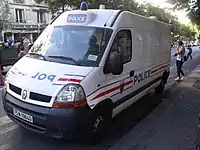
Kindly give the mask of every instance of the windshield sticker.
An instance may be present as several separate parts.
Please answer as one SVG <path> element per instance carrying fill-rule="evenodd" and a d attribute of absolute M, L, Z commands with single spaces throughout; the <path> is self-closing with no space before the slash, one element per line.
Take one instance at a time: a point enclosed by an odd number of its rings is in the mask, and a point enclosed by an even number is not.
<path fill-rule="evenodd" d="M 85 14 L 69 14 L 67 19 L 67 23 L 85 23 L 87 19 L 87 15 Z"/>
<path fill-rule="evenodd" d="M 97 60 L 98 56 L 94 55 L 89 55 L 88 58 L 88 60 L 95 61 Z"/>

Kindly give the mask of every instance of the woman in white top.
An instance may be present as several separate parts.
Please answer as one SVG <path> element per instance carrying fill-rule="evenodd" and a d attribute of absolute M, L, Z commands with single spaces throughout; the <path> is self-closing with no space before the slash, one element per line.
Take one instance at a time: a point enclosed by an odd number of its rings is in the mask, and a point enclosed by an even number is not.
<path fill-rule="evenodd" d="M 177 69 L 177 78 L 174 80 L 183 80 L 184 78 L 184 72 L 182 70 L 182 66 L 184 62 L 185 50 L 185 49 L 184 45 L 182 41 L 180 41 L 178 42 L 177 53 L 176 63 Z M 181 76 L 182 74 L 182 78 Z"/>

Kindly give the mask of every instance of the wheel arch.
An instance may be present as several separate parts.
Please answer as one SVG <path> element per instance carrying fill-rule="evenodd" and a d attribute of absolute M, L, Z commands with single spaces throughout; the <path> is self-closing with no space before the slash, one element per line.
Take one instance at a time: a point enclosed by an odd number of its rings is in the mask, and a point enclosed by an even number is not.
<path fill-rule="evenodd" d="M 94 112 L 97 113 L 101 113 L 101 114 L 106 116 L 104 117 L 108 116 L 110 118 L 111 117 L 112 119 L 112 114 L 114 106 L 114 104 L 112 100 L 110 99 L 106 99 L 102 101 L 96 105 L 93 109 Z"/>

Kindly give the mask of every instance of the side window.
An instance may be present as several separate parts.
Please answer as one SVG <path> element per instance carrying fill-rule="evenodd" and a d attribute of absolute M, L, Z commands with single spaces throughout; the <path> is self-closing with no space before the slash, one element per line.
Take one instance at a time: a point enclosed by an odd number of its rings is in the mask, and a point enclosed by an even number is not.
<path fill-rule="evenodd" d="M 111 48 L 111 53 L 114 52 L 118 52 L 122 56 L 123 62 L 124 64 L 130 61 L 132 57 L 132 40 L 131 31 L 129 30 L 122 30 L 118 32 L 114 40 L 113 44 Z"/>

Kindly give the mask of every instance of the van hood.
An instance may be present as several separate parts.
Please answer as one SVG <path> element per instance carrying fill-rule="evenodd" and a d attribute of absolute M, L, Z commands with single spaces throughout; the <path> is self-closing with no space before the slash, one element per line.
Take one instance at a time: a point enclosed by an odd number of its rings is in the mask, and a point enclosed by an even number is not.
<path fill-rule="evenodd" d="M 93 67 L 87 67 L 71 65 L 52 62 L 30 58 L 25 56 L 17 62 L 9 71 L 7 75 L 6 79 L 8 83 L 13 85 L 22 89 L 25 89 L 29 91 L 46 95 L 52 96 L 56 95 L 59 90 L 65 85 L 69 83 L 74 83 L 79 84 L 85 77 L 89 73 L 92 71 Z"/>

